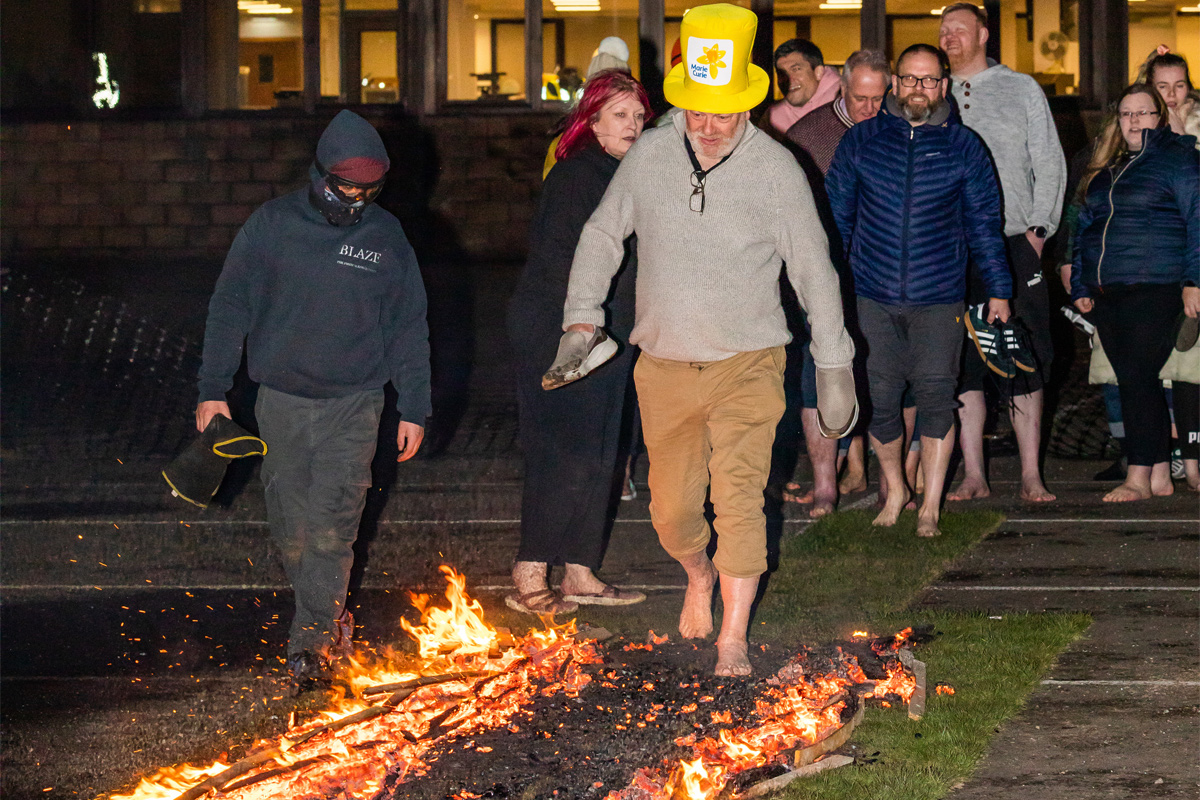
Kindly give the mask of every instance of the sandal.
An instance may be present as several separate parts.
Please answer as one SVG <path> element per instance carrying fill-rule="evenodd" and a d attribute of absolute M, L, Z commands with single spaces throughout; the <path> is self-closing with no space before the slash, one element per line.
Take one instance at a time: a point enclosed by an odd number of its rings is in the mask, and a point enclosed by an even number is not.
<path fill-rule="evenodd" d="M 548 614 L 552 615 L 573 613 L 578 610 L 578 604 L 568 599 L 560 598 L 556 591 L 549 589 L 544 589 L 524 594 L 516 593 L 505 596 L 505 602 L 506 606 L 516 611 L 535 615 Z"/>
<path fill-rule="evenodd" d="M 596 605 L 609 606 L 630 605 L 642 602 L 646 599 L 646 594 L 633 590 L 623 590 L 608 584 L 601 592 L 593 593 L 564 595 L 563 600 L 582 605 Z"/>

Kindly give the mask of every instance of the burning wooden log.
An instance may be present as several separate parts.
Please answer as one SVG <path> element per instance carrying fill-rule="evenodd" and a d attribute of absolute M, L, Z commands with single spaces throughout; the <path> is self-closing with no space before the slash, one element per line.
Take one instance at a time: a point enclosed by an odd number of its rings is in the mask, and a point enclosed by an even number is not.
<path fill-rule="evenodd" d="M 910 719 L 919 720 L 924 715 L 926 698 L 926 664 L 914 657 L 911 649 L 906 647 L 899 650 L 898 657 L 901 663 L 913 676 L 916 687 L 910 698 L 908 706 L 908 715 Z"/>
<path fill-rule="evenodd" d="M 827 770 L 841 767 L 854 762 L 853 757 L 842 755 L 831 755 L 808 765 L 787 772 L 781 775 L 754 784 L 735 796 L 736 800 L 747 800 L 780 790 L 798 779 L 811 776 Z"/>
<path fill-rule="evenodd" d="M 861 722 L 865 713 L 865 704 L 860 702 L 850 719 L 840 727 L 821 740 L 805 747 L 796 749 L 793 756 L 794 767 L 798 769 L 813 764 L 820 757 L 843 746 L 849 739 L 854 730 Z"/>
<path fill-rule="evenodd" d="M 413 679 L 387 684 L 382 684 L 369 687 L 363 690 L 363 696 L 366 697 L 408 689 L 414 689 L 426 686 L 478 677 L 487 674 L 482 670 L 465 670 L 437 675 L 423 676 Z"/>

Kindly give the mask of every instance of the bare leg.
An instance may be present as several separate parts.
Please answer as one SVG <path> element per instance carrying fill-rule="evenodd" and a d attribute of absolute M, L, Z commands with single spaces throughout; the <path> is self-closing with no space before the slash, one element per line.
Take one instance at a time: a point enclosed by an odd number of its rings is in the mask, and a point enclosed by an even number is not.
<path fill-rule="evenodd" d="M 565 567 L 565 575 L 561 583 L 560 589 L 563 595 L 581 595 L 596 594 L 602 592 L 607 588 L 607 584 L 597 578 L 589 567 L 577 564 L 567 563 Z"/>
<path fill-rule="evenodd" d="M 1200 462 L 1195 459 L 1185 459 L 1184 462 L 1186 479 L 1188 487 L 1193 491 L 1200 492 Z"/>
<path fill-rule="evenodd" d="M 802 410 L 802 421 L 808 453 L 811 461 L 814 475 L 814 486 L 812 496 L 812 507 L 809 513 L 810 518 L 819 518 L 832 512 L 838 498 L 838 490 L 836 470 L 837 440 L 827 439 L 820 434 L 819 430 L 817 410 L 806 408 Z"/>
<path fill-rule="evenodd" d="M 902 462 L 903 437 L 899 436 L 893 441 L 883 445 L 872 434 L 871 442 L 880 463 L 881 471 L 888 484 L 887 498 L 882 510 L 872 524 L 878 526 L 890 527 L 895 524 L 901 512 L 910 499 L 910 492 L 904 481 Z"/>
<path fill-rule="evenodd" d="M 924 498 L 918 513 L 917 535 L 923 537 L 932 537 L 941 535 L 939 528 L 941 499 L 945 484 L 946 475 L 954 446 L 955 430 L 953 425 L 942 439 L 921 436 L 921 465 L 924 476 L 925 489 Z"/>
<path fill-rule="evenodd" d="M 547 590 L 547 562 L 525 562 L 517 561 L 514 566 L 512 576 L 517 592 L 522 595 L 527 595 L 535 592 Z"/>
<path fill-rule="evenodd" d="M 1161 462 L 1153 465 L 1150 476 L 1150 485 L 1152 496 L 1169 496 L 1173 494 L 1174 490 L 1174 485 L 1171 476 L 1169 460 L 1168 462 Z"/>
<path fill-rule="evenodd" d="M 1039 389 L 1031 393 L 1014 397 L 1010 416 L 1016 436 L 1020 456 L 1022 477 L 1020 494 L 1023 500 L 1034 502 L 1048 502 L 1056 500 L 1056 496 L 1047 490 L 1041 478 L 1039 467 L 1039 453 L 1041 441 L 1041 421 L 1045 391 Z"/>
<path fill-rule="evenodd" d="M 715 674 L 719 676 L 749 676 L 751 669 L 747 652 L 747 633 L 750 611 L 759 583 L 759 577 L 735 578 L 720 574 L 720 585 L 723 607 L 723 616 L 721 630 L 716 642 L 718 653 Z"/>
<path fill-rule="evenodd" d="M 919 447 L 915 449 L 911 447 L 905 450 L 904 459 L 904 468 L 906 480 L 916 493 L 921 494 L 924 490 L 924 476 L 921 470 L 921 465 L 922 451 Z"/>
<path fill-rule="evenodd" d="M 841 479 L 838 488 L 841 494 L 855 493 L 867 490 L 867 482 L 865 456 L 865 435 L 854 435 L 850 441 L 845 460 L 845 473 Z"/>
<path fill-rule="evenodd" d="M 986 406 L 983 391 L 968 391 L 959 395 L 959 400 L 962 406 L 959 410 L 959 418 L 961 426 L 960 440 L 965 472 L 963 481 L 946 498 L 951 501 L 975 499 L 988 497 L 990 492 L 984 471 L 983 435 L 986 418 Z"/>
<path fill-rule="evenodd" d="M 712 593 L 718 574 L 707 554 L 702 551 L 679 561 L 688 574 L 688 585 L 685 595 L 679 625 L 680 634 L 685 638 L 704 638 L 713 631 L 712 612 Z"/>
<path fill-rule="evenodd" d="M 1107 493 L 1103 498 L 1104 502 L 1125 502 L 1148 499 L 1152 496 L 1151 485 L 1151 476 L 1152 468 L 1142 465 L 1129 465 L 1124 483 Z"/>

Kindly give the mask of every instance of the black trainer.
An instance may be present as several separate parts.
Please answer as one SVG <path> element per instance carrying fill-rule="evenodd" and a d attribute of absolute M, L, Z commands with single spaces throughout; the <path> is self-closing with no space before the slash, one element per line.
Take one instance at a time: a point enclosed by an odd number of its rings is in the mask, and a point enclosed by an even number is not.
<path fill-rule="evenodd" d="M 291 681 L 292 696 L 297 696 L 306 692 L 331 686 L 332 680 L 332 669 L 329 659 L 321 654 L 310 651 L 304 651 L 287 657 L 287 665 Z"/>

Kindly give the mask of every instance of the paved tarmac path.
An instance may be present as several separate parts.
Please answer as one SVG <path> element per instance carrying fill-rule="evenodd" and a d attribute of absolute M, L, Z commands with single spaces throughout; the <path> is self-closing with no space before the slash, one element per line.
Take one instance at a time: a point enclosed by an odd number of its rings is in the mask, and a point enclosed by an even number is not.
<path fill-rule="evenodd" d="M 258 480 L 246 473 L 221 504 L 202 511 L 168 498 L 157 472 L 189 433 L 195 319 L 201 319 L 205 292 L 195 288 L 175 296 L 165 289 L 144 300 L 148 318 L 93 303 L 87 291 L 72 300 L 72 314 L 100 322 L 109 343 L 81 362 L 63 351 L 24 352 L 5 343 L 7 403 L 33 372 L 44 407 L 7 407 L 2 471 L 4 487 L 0 614 L 5 774 L 103 750 L 107 733 L 117 721 L 140 717 L 151 731 L 170 719 L 180 693 L 235 687 L 282 653 L 292 598 L 269 544 Z M 1096 621 L 1085 637 L 1065 653 L 1023 713 L 1001 728 L 977 774 L 953 794 L 954 799 L 1194 798 L 1200 796 L 1200 570 L 1198 499 L 1188 492 L 1147 503 L 1107 505 L 1098 502 L 1107 485 L 1088 480 L 1100 463 L 1050 460 L 1046 482 L 1061 498 L 1048 506 L 1017 501 L 1016 458 L 993 461 L 993 498 L 948 507 L 1000 509 L 1009 520 L 918 599 L 921 606 L 996 614 L 1055 610 L 1088 612 Z M 439 585 L 435 567 L 444 560 L 466 571 L 477 591 L 495 602 L 504 590 L 518 534 L 520 475 L 514 399 L 508 386 L 499 302 L 465 302 L 475 319 L 471 366 L 442 365 L 468 388 L 459 407 L 454 392 L 443 393 L 458 422 L 437 446 L 438 455 L 399 466 L 394 485 L 379 486 L 364 533 L 354 598 L 361 636 L 376 643 L 395 636 L 406 588 Z M 645 587 L 654 595 L 680 594 L 683 573 L 659 548 L 649 520 L 642 462 L 639 499 L 622 505 L 603 571 L 612 582 Z M 155 309 L 178 302 L 191 330 L 192 351 L 171 351 L 179 330 L 155 327 Z M 504 297 L 511 272 L 477 273 L 476 298 Z M 42 797 L 70 796 L 92 778 L 86 773 L 65 781 Z M 787 507 L 783 534 L 801 532 L 808 523 L 797 507 Z M 61 739 L 63 720 L 69 720 L 72 738 Z"/>

